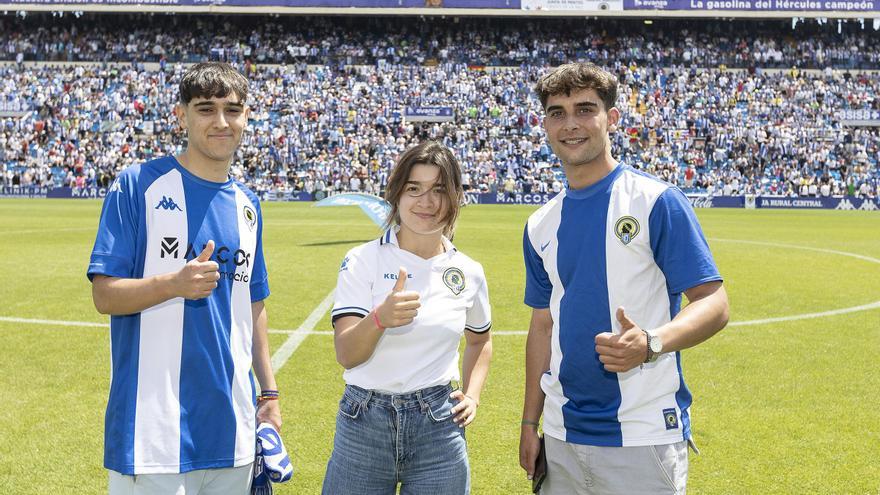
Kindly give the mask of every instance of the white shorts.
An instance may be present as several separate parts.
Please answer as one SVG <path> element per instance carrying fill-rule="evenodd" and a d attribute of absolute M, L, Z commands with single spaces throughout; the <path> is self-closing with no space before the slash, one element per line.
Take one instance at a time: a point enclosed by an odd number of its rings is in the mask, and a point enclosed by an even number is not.
<path fill-rule="evenodd" d="M 687 441 L 681 441 L 673 444 L 638 447 L 599 447 L 570 443 L 545 435 L 547 466 L 547 476 L 540 492 L 543 495 L 684 495 L 686 491 L 688 464 Z"/>
<path fill-rule="evenodd" d="M 123 475 L 115 471 L 109 471 L 109 495 L 249 495 L 252 479 L 253 463 L 244 466 L 229 468 L 196 470 L 179 474 L 159 474 Z"/>

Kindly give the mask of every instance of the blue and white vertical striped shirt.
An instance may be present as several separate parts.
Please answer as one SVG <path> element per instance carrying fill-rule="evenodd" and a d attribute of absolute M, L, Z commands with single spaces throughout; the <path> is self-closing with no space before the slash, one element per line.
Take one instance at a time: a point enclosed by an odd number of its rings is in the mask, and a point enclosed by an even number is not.
<path fill-rule="evenodd" d="M 240 466 L 253 462 L 255 449 L 255 390 L 251 373 L 253 324 L 251 304 L 270 295 L 261 244 L 262 222 L 259 201 L 249 189 L 232 179 L 224 183 L 208 182 L 189 173 L 172 157 L 165 157 L 125 169 L 107 194 L 88 271 L 89 278 L 96 274 L 125 278 L 143 278 L 177 271 L 200 253 L 209 240 L 216 242 L 212 259 L 218 263 L 221 278 L 211 296 L 200 300 L 172 299 L 137 314 L 111 317 L 111 386 L 105 421 L 105 467 L 123 474 L 179 473 L 200 469 Z"/>
<path fill-rule="evenodd" d="M 647 330 L 668 323 L 679 312 L 682 291 L 707 282 L 721 279 L 690 204 L 680 190 L 622 164 L 597 183 L 580 190 L 566 189 L 529 217 L 524 234 L 524 254 L 527 278 L 524 303 L 534 308 L 549 308 L 553 320 L 550 369 L 542 376 L 541 386 L 546 395 L 544 407 L 544 433 L 571 443 L 600 446 L 638 446 L 667 444 L 690 438 L 690 393 L 684 383 L 679 353 L 662 354 L 657 361 L 624 373 L 606 372 L 595 350 L 595 335 L 606 331 L 621 332 L 615 309 L 623 305 L 629 318 Z"/>

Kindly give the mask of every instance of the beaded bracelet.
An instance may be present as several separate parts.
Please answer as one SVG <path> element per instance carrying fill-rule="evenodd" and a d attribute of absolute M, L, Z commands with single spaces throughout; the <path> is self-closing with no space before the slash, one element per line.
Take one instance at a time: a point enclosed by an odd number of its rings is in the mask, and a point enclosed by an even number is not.
<path fill-rule="evenodd" d="M 279 400 L 279 394 L 278 390 L 273 390 L 265 389 L 267 390 L 262 390 L 260 394 L 257 399 L 258 402 L 262 401 L 271 400 Z"/>

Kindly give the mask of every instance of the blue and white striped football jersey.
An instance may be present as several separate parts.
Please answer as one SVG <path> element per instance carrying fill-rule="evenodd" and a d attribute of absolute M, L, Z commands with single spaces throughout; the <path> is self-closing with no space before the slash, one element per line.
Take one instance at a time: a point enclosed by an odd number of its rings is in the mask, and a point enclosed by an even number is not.
<path fill-rule="evenodd" d="M 253 462 L 255 451 L 255 388 L 251 373 L 253 323 L 251 303 L 268 297 L 269 291 L 261 241 L 262 227 L 261 210 L 257 197 L 240 182 L 213 183 L 194 176 L 170 156 L 125 169 L 106 195 L 88 273 L 90 280 L 94 274 L 125 278 L 143 278 L 177 271 L 201 252 L 209 240 L 216 242 L 212 259 L 218 263 L 221 278 L 211 296 L 200 300 L 172 299 L 137 314 L 111 317 L 111 385 L 105 420 L 105 467 L 123 474 L 180 473 L 200 469 L 240 466 Z"/>
<path fill-rule="evenodd" d="M 571 443 L 600 446 L 641 446 L 674 443 L 690 437 L 689 407 L 692 399 L 682 377 L 680 353 L 662 354 L 657 361 L 624 373 L 606 372 L 595 350 L 595 335 L 606 331 L 621 332 L 615 313 L 617 307 L 624 306 L 627 316 L 644 329 L 653 329 L 670 321 L 679 312 L 682 292 L 700 284 L 721 279 L 691 206 L 680 190 L 622 164 L 597 183 L 579 190 L 566 189 L 529 217 L 524 234 L 524 254 L 526 269 L 525 303 L 534 308 L 549 308 L 553 320 L 550 369 L 542 375 L 541 386 L 546 395 L 544 407 L 544 433 Z"/>

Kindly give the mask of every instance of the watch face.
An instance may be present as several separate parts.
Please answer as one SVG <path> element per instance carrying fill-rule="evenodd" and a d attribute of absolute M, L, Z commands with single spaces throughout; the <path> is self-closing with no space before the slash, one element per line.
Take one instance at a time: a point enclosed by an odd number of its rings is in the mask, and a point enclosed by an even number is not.
<path fill-rule="evenodd" d="M 654 335 L 651 335 L 650 343 L 651 351 L 654 353 L 660 353 L 662 350 L 662 343 L 658 336 Z"/>

